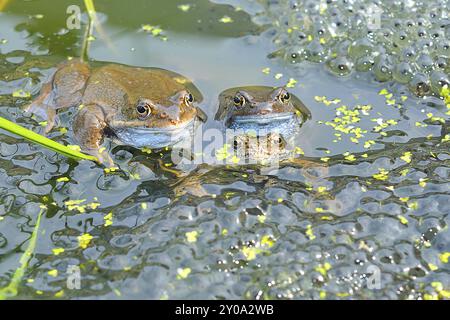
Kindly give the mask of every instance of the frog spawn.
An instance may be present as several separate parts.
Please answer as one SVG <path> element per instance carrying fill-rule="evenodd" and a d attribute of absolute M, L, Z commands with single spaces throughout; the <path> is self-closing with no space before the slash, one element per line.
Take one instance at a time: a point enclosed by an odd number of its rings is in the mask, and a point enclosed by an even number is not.
<path fill-rule="evenodd" d="M 288 62 L 297 64 L 305 62 L 322 63 L 330 73 L 339 76 L 347 76 L 354 72 L 370 73 L 374 80 L 380 82 L 392 81 L 407 86 L 416 96 L 439 95 L 443 86 L 449 84 L 450 62 L 450 19 L 446 10 L 450 5 L 447 0 L 441 1 L 435 0 L 424 2 L 399 0 L 386 2 L 365 0 L 361 1 L 350 0 L 346 1 L 315 1 L 279 0 L 275 1 L 259 0 L 266 8 L 262 14 L 267 15 L 273 24 L 273 42 L 279 48 L 273 56 L 279 56 Z"/>

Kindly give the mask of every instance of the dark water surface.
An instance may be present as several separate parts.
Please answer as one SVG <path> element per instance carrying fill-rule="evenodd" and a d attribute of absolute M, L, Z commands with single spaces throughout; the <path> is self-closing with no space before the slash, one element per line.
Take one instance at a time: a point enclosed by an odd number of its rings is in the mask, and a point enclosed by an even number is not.
<path fill-rule="evenodd" d="M 270 171 L 255 165 L 193 165 L 183 169 L 170 165 L 170 154 L 163 152 L 147 152 L 124 146 L 108 145 L 121 170 L 110 173 L 90 162 L 75 162 L 2 131 L 0 137 L 0 286 L 0 298 L 137 298 L 160 299 L 196 298 L 219 299 L 364 299 L 368 298 L 419 299 L 450 298 L 450 244 L 450 191 L 449 112 L 444 102 L 437 97 L 417 98 L 404 88 L 389 82 L 378 83 L 365 73 L 337 78 L 319 64 L 292 65 L 266 56 L 279 48 L 273 43 L 274 21 L 262 17 L 267 7 L 253 1 L 134 1 L 132 6 L 121 1 L 99 1 L 95 3 L 107 40 L 95 31 L 89 52 L 89 59 L 146 67 L 152 66 L 173 70 L 193 80 L 205 98 L 201 105 L 210 118 L 203 129 L 221 128 L 214 120 L 219 92 L 227 88 L 245 85 L 287 86 L 311 110 L 312 118 L 302 128 L 295 142 L 307 166 L 284 161 L 279 170 Z M 0 115 L 35 131 L 44 132 L 40 120 L 24 113 L 21 108 L 32 100 L 55 65 L 69 56 L 79 57 L 84 30 L 65 29 L 66 8 L 72 4 L 84 5 L 79 1 L 7 1 L 0 11 Z M 70 121 L 74 109 L 60 113 L 63 130 L 57 128 L 50 133 L 51 139 L 73 145 Z M 80 290 L 67 285 L 74 270 L 80 272 Z M 142 25 L 158 26 L 163 31 L 155 35 L 142 31 Z M 26 249 L 31 250 L 31 258 L 25 269 L 19 268 Z M 35 228 L 37 232 L 34 248 L 30 248 Z M 18 269 L 25 272 L 17 279 Z"/>

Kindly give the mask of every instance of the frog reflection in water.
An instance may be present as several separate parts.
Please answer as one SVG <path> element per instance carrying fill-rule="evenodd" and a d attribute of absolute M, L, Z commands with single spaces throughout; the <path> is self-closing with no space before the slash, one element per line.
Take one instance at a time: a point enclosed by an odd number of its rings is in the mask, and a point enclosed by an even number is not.
<path fill-rule="evenodd" d="M 279 167 L 298 167 L 305 179 L 305 183 L 313 188 L 322 184 L 328 173 L 328 169 L 323 163 L 298 156 L 295 151 L 289 149 L 285 139 L 299 132 L 301 125 L 311 117 L 311 113 L 298 98 L 291 94 L 284 88 L 276 88 L 264 86 L 247 86 L 224 90 L 219 97 L 219 106 L 215 119 L 221 121 L 227 129 L 233 129 L 232 137 L 234 141 L 234 152 L 243 157 L 251 158 L 253 164 L 269 164 L 279 160 Z M 201 165 L 188 175 L 178 180 L 171 188 L 177 197 L 189 194 L 196 196 L 208 196 L 202 184 L 217 183 L 214 179 L 224 176 L 224 170 L 233 170 L 231 165 L 225 168 L 205 165 Z M 263 183 L 267 187 L 277 184 L 277 178 L 273 178 L 273 171 L 268 174 L 263 173 L 264 165 L 243 169 L 247 174 L 246 180 L 250 183 L 259 184 Z M 338 212 L 342 206 L 338 201 L 328 194 L 322 193 L 318 195 L 313 193 L 305 206 L 305 210 L 313 210 L 314 202 L 321 197 L 326 197 L 324 201 L 333 212 Z"/>
<path fill-rule="evenodd" d="M 158 68 L 140 68 L 114 64 L 109 64 L 92 70 L 89 65 L 79 60 L 71 60 L 60 65 L 49 82 L 43 85 L 40 96 L 29 106 L 28 110 L 47 118 L 48 122 L 46 132 L 50 131 L 55 124 L 56 110 L 69 107 L 81 106 L 73 122 L 74 137 L 84 151 L 98 157 L 101 163 L 106 160 L 112 165 L 112 161 L 108 153 L 101 146 L 105 136 L 110 136 L 122 143 L 136 147 L 160 148 L 172 145 L 180 141 L 193 131 L 195 119 L 205 120 L 206 115 L 195 105 L 202 100 L 202 96 L 198 89 L 186 78 L 176 73 Z"/>

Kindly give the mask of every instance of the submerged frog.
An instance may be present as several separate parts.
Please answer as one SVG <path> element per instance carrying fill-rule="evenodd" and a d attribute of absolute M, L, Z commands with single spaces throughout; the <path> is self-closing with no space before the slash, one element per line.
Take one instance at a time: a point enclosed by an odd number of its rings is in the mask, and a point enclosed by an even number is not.
<path fill-rule="evenodd" d="M 173 145 L 180 141 L 191 133 L 196 119 L 206 120 L 205 115 L 195 104 L 202 101 L 202 96 L 198 89 L 186 78 L 176 73 L 158 68 L 142 68 L 132 67 L 116 64 L 110 64 L 97 68 L 91 69 L 89 65 L 79 60 L 71 60 L 60 65 L 47 84 L 43 85 L 40 95 L 27 109 L 47 118 L 46 132 L 50 131 L 55 123 L 57 109 L 71 107 L 80 107 L 73 122 L 74 137 L 80 145 L 83 151 L 97 156 L 102 163 L 106 159 L 112 164 L 111 158 L 101 147 L 105 136 L 110 136 L 122 143 L 136 147 L 160 148 Z"/>
<path fill-rule="evenodd" d="M 241 130 L 245 133 L 252 132 L 277 132 L 283 135 L 289 135 L 297 131 L 301 124 L 311 117 L 311 113 L 297 97 L 291 94 L 284 88 L 275 88 L 267 86 L 244 86 L 225 90 L 219 96 L 219 108 L 214 119 L 223 121 L 226 127 L 235 130 Z"/>

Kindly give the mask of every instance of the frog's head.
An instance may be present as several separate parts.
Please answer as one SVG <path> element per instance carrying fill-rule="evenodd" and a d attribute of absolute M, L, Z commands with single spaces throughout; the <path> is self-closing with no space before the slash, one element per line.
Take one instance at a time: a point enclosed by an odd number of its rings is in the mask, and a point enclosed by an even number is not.
<path fill-rule="evenodd" d="M 255 130 L 265 129 L 271 132 L 275 130 L 287 133 L 288 131 L 299 127 L 306 119 L 310 117 L 310 112 L 299 99 L 290 93 L 284 88 L 276 88 L 264 86 L 250 86 L 229 89 L 221 93 L 219 97 L 219 108 L 215 118 L 224 122 L 227 127 L 232 129 Z"/>
<path fill-rule="evenodd" d="M 184 127 L 195 119 L 198 110 L 194 104 L 195 99 L 192 93 L 187 90 L 182 90 L 162 99 L 158 99 L 147 97 L 142 97 L 138 99 L 131 113 L 130 117 L 135 119 L 139 125 L 150 129 L 169 130 Z"/>
<path fill-rule="evenodd" d="M 193 133 L 195 123 L 197 118 L 201 119 L 202 111 L 197 107 L 197 103 L 201 102 L 202 96 L 198 90 L 192 85 L 188 88 L 177 83 L 172 83 L 169 87 L 166 83 L 161 82 L 157 90 L 149 90 L 147 94 L 130 99 L 130 104 L 109 121 L 109 125 L 117 136 L 123 143 L 138 147 L 147 146 L 153 148 L 159 148 L 173 145 Z"/>

